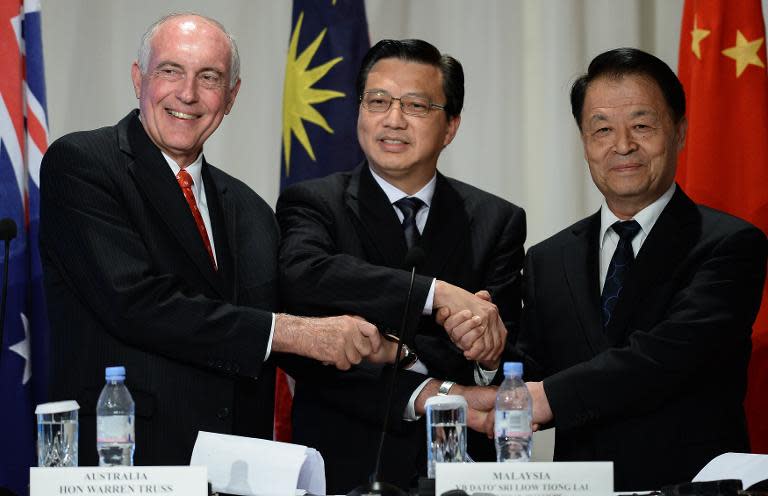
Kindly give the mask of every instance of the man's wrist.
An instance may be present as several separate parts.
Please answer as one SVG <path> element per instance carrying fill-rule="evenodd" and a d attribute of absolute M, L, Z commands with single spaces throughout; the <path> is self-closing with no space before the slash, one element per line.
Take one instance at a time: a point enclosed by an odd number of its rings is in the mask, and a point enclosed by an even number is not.
<path fill-rule="evenodd" d="M 449 284 L 436 278 L 435 282 L 434 289 L 433 303 L 432 301 L 433 310 L 435 310 L 446 305 L 445 301 L 445 295 L 448 285 Z"/>
<path fill-rule="evenodd" d="M 305 334 L 301 328 L 301 320 L 289 314 L 279 313 L 275 315 L 275 325 L 272 343 L 272 351 L 299 354 L 303 349 L 306 341 Z"/>
<path fill-rule="evenodd" d="M 423 415 L 425 412 L 425 403 L 428 398 L 437 395 L 440 387 L 445 381 L 432 378 L 426 383 L 416 399 L 414 406 L 415 411 L 417 415 Z M 464 396 L 467 390 L 467 386 L 455 383 L 450 388 L 450 394 Z"/>
<path fill-rule="evenodd" d="M 397 336 L 391 333 L 384 333 L 382 336 L 392 350 L 389 355 L 391 358 L 388 363 L 397 363 L 400 368 L 407 369 L 414 365 L 414 364 L 418 359 L 416 352 L 409 347 L 403 342 L 400 356 L 396 357 L 398 347 L 400 340 Z"/>
<path fill-rule="evenodd" d="M 492 360 L 478 361 L 476 362 L 481 369 L 487 372 L 496 371 L 499 367 L 501 363 L 501 359 L 497 358 L 496 360 Z"/>
<path fill-rule="evenodd" d="M 430 379 L 424 386 L 421 391 L 418 395 L 415 402 L 414 407 L 416 415 L 423 415 L 425 412 L 425 406 L 426 400 L 430 397 L 437 395 L 437 392 L 442 381 L 435 379 Z"/>

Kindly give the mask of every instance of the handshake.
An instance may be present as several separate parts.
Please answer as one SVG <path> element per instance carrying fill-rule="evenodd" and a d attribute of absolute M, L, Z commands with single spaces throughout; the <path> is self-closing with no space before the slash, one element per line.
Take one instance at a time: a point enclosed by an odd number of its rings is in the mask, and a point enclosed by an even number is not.
<path fill-rule="evenodd" d="M 276 318 L 272 347 L 274 351 L 291 353 L 315 359 L 325 364 L 334 366 L 341 370 L 346 370 L 364 359 L 374 363 L 394 363 L 396 344 L 383 340 L 377 328 L 372 324 L 359 317 L 345 316 L 318 318 L 298 317 L 280 313 Z M 505 346 L 507 331 L 499 316 L 498 309 L 490 300 L 490 295 L 486 290 L 473 294 L 461 288 L 438 280 L 435 285 L 433 307 L 436 311 L 436 322 L 443 326 L 451 341 L 464 352 L 465 358 L 478 362 L 486 371 L 499 368 L 501 354 Z"/>
<path fill-rule="evenodd" d="M 473 294 L 459 287 L 438 280 L 436 283 L 433 307 L 436 309 L 436 320 L 445 330 L 453 343 L 464 352 L 465 359 L 477 361 L 485 370 L 496 370 L 500 364 L 500 357 L 505 347 L 507 336 L 507 330 L 500 317 L 497 306 L 491 302 L 491 296 L 487 291 L 483 290 Z"/>
<path fill-rule="evenodd" d="M 364 360 L 376 363 L 395 363 L 396 344 L 383 339 L 375 326 L 360 317 L 348 316 L 317 318 L 297 317 L 279 313 L 276 318 L 272 349 L 277 352 L 287 352 L 309 357 L 342 370 L 346 370 Z M 476 361 L 486 370 L 498 369 L 507 338 L 507 330 L 500 317 L 497 306 L 491 302 L 490 294 L 484 290 L 473 294 L 461 288 L 439 280 L 435 284 L 433 305 L 437 323 L 442 326 L 452 342 L 463 352 L 466 359 Z M 468 427 L 493 437 L 494 411 L 497 387 L 493 386 L 464 386 L 455 383 L 448 393 L 462 395 L 468 402 Z M 533 414 L 534 430 L 541 424 L 552 421 L 552 414 L 541 382 L 527 383 L 533 399 Z M 423 414 L 426 399 L 437 394 L 441 381 L 432 378 L 418 396 L 414 405 L 417 414 Z"/>
<path fill-rule="evenodd" d="M 455 383 L 449 390 L 449 394 L 462 396 L 467 402 L 468 407 L 467 414 L 467 426 L 476 431 L 486 434 L 489 439 L 494 438 L 495 403 L 498 386 L 463 386 Z M 549 423 L 553 420 L 553 414 L 551 410 L 544 391 L 542 382 L 526 382 L 532 401 L 532 431 L 537 431 L 541 425 Z M 425 412 L 425 403 L 428 398 L 437 394 L 440 385 L 440 381 L 432 379 L 424 388 L 416 399 L 415 408 L 417 414 L 422 416 Z"/>

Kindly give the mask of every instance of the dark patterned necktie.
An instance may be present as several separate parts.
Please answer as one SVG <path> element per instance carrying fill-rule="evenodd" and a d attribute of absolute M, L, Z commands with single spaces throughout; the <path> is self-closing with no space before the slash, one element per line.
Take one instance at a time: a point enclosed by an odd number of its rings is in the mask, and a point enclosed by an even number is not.
<path fill-rule="evenodd" d="M 630 268 L 634 260 L 634 254 L 631 242 L 640 230 L 640 225 L 634 220 L 629 221 L 621 221 L 614 223 L 611 227 L 619 236 L 619 241 L 608 268 L 601 298 L 601 302 L 603 326 L 607 327 L 609 323 L 617 300 L 621 292 L 626 274 Z"/>
<path fill-rule="evenodd" d="M 415 197 L 404 197 L 393 204 L 402 212 L 404 217 L 402 223 L 405 238 L 407 247 L 409 249 L 419 241 L 420 235 L 416 223 L 416 215 L 421 208 L 426 205 L 423 201 Z"/>

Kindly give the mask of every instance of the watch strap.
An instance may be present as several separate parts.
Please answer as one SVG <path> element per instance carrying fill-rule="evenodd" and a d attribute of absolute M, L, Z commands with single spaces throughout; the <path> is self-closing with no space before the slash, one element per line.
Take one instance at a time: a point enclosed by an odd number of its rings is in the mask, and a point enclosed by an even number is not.
<path fill-rule="evenodd" d="M 443 381 L 439 387 L 438 391 L 438 395 L 447 395 L 451 394 L 449 392 L 451 388 L 455 383 L 456 382 L 445 380 L 447 381 Z"/>

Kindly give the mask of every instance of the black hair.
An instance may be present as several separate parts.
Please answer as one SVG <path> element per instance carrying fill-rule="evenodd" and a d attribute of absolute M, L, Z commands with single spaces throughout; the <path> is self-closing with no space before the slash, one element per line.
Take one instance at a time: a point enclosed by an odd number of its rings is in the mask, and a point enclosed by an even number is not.
<path fill-rule="evenodd" d="M 657 57 L 641 50 L 633 48 L 618 48 L 603 53 L 594 58 L 588 68 L 587 73 L 581 76 L 573 83 L 570 96 L 571 100 L 572 113 L 580 130 L 584 100 L 587 90 L 590 84 L 597 79 L 604 78 L 619 79 L 628 75 L 633 75 L 646 77 L 656 83 L 664 97 L 675 123 L 679 123 L 685 114 L 685 94 L 682 84 L 669 66 Z"/>
<path fill-rule="evenodd" d="M 445 112 L 449 118 L 459 116 L 463 107 L 464 91 L 464 75 L 462 66 L 456 59 L 449 55 L 443 54 L 435 47 L 426 41 L 415 39 L 396 40 L 386 39 L 378 42 L 366 53 L 357 77 L 356 84 L 358 99 L 362 97 L 370 70 L 379 60 L 391 58 L 431 65 L 440 69 L 442 76 L 443 91 L 446 97 Z"/>

